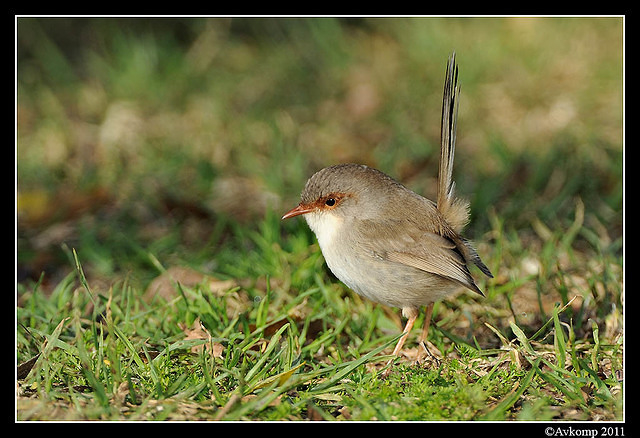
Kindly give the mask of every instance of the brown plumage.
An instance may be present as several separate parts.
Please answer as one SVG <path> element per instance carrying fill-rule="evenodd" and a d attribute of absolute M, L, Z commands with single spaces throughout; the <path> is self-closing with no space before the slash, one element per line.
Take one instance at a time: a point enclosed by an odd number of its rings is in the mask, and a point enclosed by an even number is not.
<path fill-rule="evenodd" d="M 419 307 L 426 304 L 429 318 L 433 303 L 454 293 L 462 286 L 482 295 L 469 270 L 469 264 L 475 264 L 486 276 L 492 276 L 473 247 L 460 233 L 469 220 L 468 202 L 455 197 L 455 185 L 452 179 L 459 88 L 457 84 L 457 68 L 453 55 L 448 62 L 444 90 L 441 133 L 442 139 L 438 182 L 437 203 L 420 196 L 382 172 L 360 164 L 341 164 L 324 168 L 313 175 L 307 182 L 301 196 L 301 203 L 282 217 L 287 218 L 302 214 L 316 235 L 327 264 L 333 273 L 356 293 L 383 304 L 402 308 L 403 313 L 408 319 L 404 334 L 393 353 L 399 352 L 418 314 Z M 426 336 L 429 322 L 427 318 L 422 341 Z"/>

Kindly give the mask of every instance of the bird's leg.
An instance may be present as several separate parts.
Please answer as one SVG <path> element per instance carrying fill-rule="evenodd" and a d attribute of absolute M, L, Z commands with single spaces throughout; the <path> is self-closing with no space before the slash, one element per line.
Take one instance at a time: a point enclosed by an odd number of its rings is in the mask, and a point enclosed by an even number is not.
<path fill-rule="evenodd" d="M 404 329 L 404 333 L 399 340 L 393 352 L 393 356 L 397 356 L 401 350 L 412 328 L 419 313 L 418 308 L 407 307 L 402 309 L 403 316 L 407 317 L 407 322 Z"/>
<path fill-rule="evenodd" d="M 425 312 L 425 316 L 422 333 L 419 339 L 419 343 L 423 348 L 433 359 L 437 361 L 435 357 L 427 347 L 426 344 L 427 339 L 433 310 L 434 304 L 433 302 L 426 307 Z"/>
<path fill-rule="evenodd" d="M 397 357 L 412 328 L 419 313 L 418 309 L 413 307 L 407 307 L 402 309 L 402 313 L 407 319 L 405 326 L 403 335 L 400 338 L 394 349 L 393 354 L 394 358 L 390 359 L 387 363 L 387 367 L 385 371 L 381 374 L 382 378 L 387 378 L 390 374 L 392 369 L 390 366 L 394 360 L 396 355 Z"/>
<path fill-rule="evenodd" d="M 423 344 L 427 339 L 431 320 L 434 304 L 433 302 L 426 307 L 425 312 L 425 316 L 423 328 L 422 333 L 419 339 L 419 344 Z"/>

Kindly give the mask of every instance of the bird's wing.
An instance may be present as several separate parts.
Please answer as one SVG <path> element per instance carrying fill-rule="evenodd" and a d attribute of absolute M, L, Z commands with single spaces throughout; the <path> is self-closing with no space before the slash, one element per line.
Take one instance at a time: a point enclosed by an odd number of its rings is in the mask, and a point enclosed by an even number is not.
<path fill-rule="evenodd" d="M 473 291 L 483 295 L 475 283 L 468 269 L 466 260 L 455 242 L 450 239 L 431 232 L 422 230 L 412 224 L 405 221 L 388 221 L 381 223 L 370 221 L 363 221 L 360 228 L 363 235 L 360 243 L 367 242 L 368 249 L 376 256 L 391 261 L 399 263 L 447 278 L 464 286 Z"/>

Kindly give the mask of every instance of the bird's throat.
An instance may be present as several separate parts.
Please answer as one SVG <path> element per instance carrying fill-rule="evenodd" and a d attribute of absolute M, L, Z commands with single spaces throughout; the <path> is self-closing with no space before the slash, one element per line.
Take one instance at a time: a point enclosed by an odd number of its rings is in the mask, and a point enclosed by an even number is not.
<path fill-rule="evenodd" d="M 331 250 L 339 236 L 344 220 L 331 212 L 315 212 L 304 215 L 305 218 L 309 226 L 316 236 L 321 249 L 325 255 L 327 250 Z"/>

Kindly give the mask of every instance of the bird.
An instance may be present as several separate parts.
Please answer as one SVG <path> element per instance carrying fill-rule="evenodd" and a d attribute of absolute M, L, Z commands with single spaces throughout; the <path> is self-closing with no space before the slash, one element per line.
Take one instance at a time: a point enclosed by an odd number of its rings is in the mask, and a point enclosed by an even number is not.
<path fill-rule="evenodd" d="M 333 165 L 319 170 L 308 179 L 301 193 L 300 203 L 282 216 L 282 220 L 302 215 L 316 237 L 327 266 L 336 277 L 356 293 L 370 300 L 387 306 L 400 308 L 407 323 L 391 355 L 398 356 L 423 306 L 426 306 L 424 324 L 419 343 L 428 351 L 424 343 L 427 339 L 434 303 L 453 295 L 463 288 L 484 296 L 468 269 L 473 264 L 488 278 L 494 277 L 470 241 L 460 234 L 469 221 L 469 202 L 456 196 L 453 169 L 460 88 L 458 84 L 458 69 L 454 51 L 448 59 L 445 75 L 441 123 L 441 142 L 436 203 L 416 193 L 381 171 L 363 164 L 347 163 Z"/>

